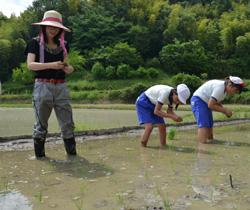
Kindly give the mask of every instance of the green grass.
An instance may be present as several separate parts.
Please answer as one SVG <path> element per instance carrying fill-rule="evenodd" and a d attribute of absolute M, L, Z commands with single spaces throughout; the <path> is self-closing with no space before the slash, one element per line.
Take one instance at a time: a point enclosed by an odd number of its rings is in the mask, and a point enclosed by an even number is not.
<path fill-rule="evenodd" d="M 103 109 L 124 110 L 135 110 L 135 105 L 133 104 L 111 103 L 98 103 L 100 104 L 85 103 L 83 104 L 72 101 L 72 107 L 78 109 Z M 232 117 L 242 118 L 246 118 L 250 117 L 250 106 L 248 105 L 234 104 L 225 104 L 224 106 L 230 109 L 234 112 Z M 23 101 L 11 102 L 0 103 L 0 107 L 10 107 L 17 108 L 32 107 L 32 103 L 30 98 L 30 101 L 24 102 Z M 187 105 L 183 105 L 178 107 L 177 113 L 185 112 L 184 118 L 188 119 L 193 117 L 193 114 L 189 111 L 191 111 L 190 105 L 188 103 Z M 228 119 L 227 117 L 220 113 L 214 112 L 215 116 L 216 115 L 220 114 L 222 119 Z"/>
<path fill-rule="evenodd" d="M 70 90 L 72 101 L 75 103 L 93 103 L 97 104 L 110 103 L 122 103 L 126 102 L 126 99 L 130 97 L 129 102 L 135 101 L 135 96 L 132 92 L 135 85 L 142 84 L 146 88 L 156 84 L 166 84 L 171 86 L 175 86 L 172 83 L 172 76 L 162 73 L 157 79 L 137 79 L 115 80 L 84 80 L 79 77 L 77 81 L 76 78 L 68 80 L 67 84 Z M 18 103 L 30 103 L 32 96 L 33 84 L 24 85 L 16 82 L 9 81 L 2 84 L 2 89 L 3 93 L 0 97 L 0 102 L 5 104 Z M 236 95 L 232 97 L 228 97 L 223 101 L 226 103 L 250 103 L 250 90 L 239 95 Z M 189 108 L 181 108 L 182 111 L 184 109 L 189 110 Z M 247 83 L 250 83 L 249 80 L 246 80 Z M 128 87 L 130 90 L 128 91 Z"/>
<path fill-rule="evenodd" d="M 70 89 L 71 95 L 73 101 L 77 101 L 83 103 L 101 103 L 104 101 L 110 101 L 108 97 L 110 91 L 123 91 L 127 88 L 140 83 L 148 87 L 149 87 L 155 84 L 166 84 L 171 85 L 171 77 L 162 72 L 162 76 L 157 79 L 151 80 L 153 79 L 138 79 L 116 80 L 81 80 L 81 78 L 78 80 L 71 80 L 67 81 L 67 85 Z M 17 82 L 9 81 L 2 84 L 2 95 L 0 95 L 0 102 L 7 103 L 14 103 L 19 101 L 24 102 L 31 100 L 33 88 L 33 84 L 25 85 Z"/>
<path fill-rule="evenodd" d="M 135 96 L 128 101 L 132 104 L 124 104 L 124 97 L 118 98 L 125 93 L 126 88 L 132 87 L 133 91 L 133 86 L 139 83 L 149 87 L 155 84 L 165 84 L 172 85 L 171 78 L 172 76 L 162 73 L 158 79 L 138 79 L 116 80 L 82 80 L 79 76 L 79 80 L 69 80 L 67 84 L 70 90 L 72 100 L 72 104 L 73 108 L 96 109 L 101 109 L 134 110 L 135 108 L 133 101 Z M 0 97 L 0 107 L 32 107 L 32 92 L 33 84 L 27 85 L 23 85 L 19 83 L 10 81 L 3 84 L 3 93 Z M 246 105 L 231 105 L 227 104 L 226 106 L 232 109 L 235 113 L 232 118 L 246 118 L 250 117 L 250 106 Z M 193 115 L 190 111 L 190 104 L 185 106 L 180 106 L 178 111 L 189 111 L 183 116 L 185 121 L 193 118 Z M 217 117 L 218 114 L 215 113 L 216 117 L 222 120 L 227 119 L 224 115 L 221 114 Z M 250 80 L 246 80 L 247 83 L 250 83 Z M 246 103 L 248 100 L 246 97 Z"/>
<path fill-rule="evenodd" d="M 78 131 L 83 131 L 87 129 L 88 128 L 87 125 L 86 125 L 82 123 L 76 123 L 75 125 L 75 129 L 76 133 Z"/>

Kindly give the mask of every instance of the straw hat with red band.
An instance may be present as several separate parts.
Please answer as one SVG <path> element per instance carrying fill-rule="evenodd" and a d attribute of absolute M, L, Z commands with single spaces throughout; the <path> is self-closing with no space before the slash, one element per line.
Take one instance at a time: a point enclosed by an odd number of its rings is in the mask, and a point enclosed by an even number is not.
<path fill-rule="evenodd" d="M 64 26 L 63 26 L 62 22 L 62 18 L 61 14 L 54 10 L 49 10 L 44 13 L 44 16 L 41 22 L 36 23 L 32 23 L 32 25 L 38 25 L 51 26 L 55 27 L 60 28 L 68 32 L 72 31 L 68 28 Z"/>

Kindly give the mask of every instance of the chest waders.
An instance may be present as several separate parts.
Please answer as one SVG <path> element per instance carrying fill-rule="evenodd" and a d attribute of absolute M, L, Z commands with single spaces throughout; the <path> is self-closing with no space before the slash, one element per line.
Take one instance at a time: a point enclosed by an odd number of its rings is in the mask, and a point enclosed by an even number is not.
<path fill-rule="evenodd" d="M 76 144 L 73 129 L 74 131 L 74 125 L 72 117 L 72 110 L 70 104 L 70 100 L 68 91 L 65 83 L 61 84 L 53 84 L 38 82 L 36 81 L 33 96 L 33 105 L 35 114 L 36 122 L 34 126 L 34 130 L 33 135 L 35 156 L 38 158 L 45 157 L 45 141 L 47 133 L 48 124 L 48 120 L 53 109 L 54 109 L 61 131 L 62 136 L 64 143 L 65 150 L 68 155 L 76 155 Z"/>

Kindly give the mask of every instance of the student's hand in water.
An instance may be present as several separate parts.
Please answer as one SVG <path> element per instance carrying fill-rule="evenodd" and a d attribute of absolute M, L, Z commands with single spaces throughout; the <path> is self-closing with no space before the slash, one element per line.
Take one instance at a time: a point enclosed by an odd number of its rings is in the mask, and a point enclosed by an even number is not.
<path fill-rule="evenodd" d="M 232 111 L 228 109 L 227 110 L 226 108 L 224 113 L 227 117 L 231 117 L 232 115 Z"/>
<path fill-rule="evenodd" d="M 173 114 L 172 119 L 177 122 L 182 122 L 183 120 L 181 117 L 175 114 Z"/>

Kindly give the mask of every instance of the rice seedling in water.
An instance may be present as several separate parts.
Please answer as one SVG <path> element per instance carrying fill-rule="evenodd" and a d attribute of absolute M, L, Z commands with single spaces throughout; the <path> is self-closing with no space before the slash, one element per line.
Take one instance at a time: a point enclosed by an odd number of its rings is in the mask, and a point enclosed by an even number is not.
<path fill-rule="evenodd" d="M 74 203 L 77 209 L 78 210 L 84 210 L 83 205 L 83 203 L 82 198 L 79 202 L 75 201 Z"/>
<path fill-rule="evenodd" d="M 123 195 L 121 193 L 117 193 L 118 206 L 119 205 L 123 207 L 125 207 L 125 203 Z"/>
<path fill-rule="evenodd" d="M 164 210 L 171 210 L 170 204 L 168 200 L 163 197 L 165 196 L 163 196 L 161 191 L 158 186 L 156 188 L 157 192 L 160 196 L 163 202 Z"/>
<path fill-rule="evenodd" d="M 8 189 L 8 183 L 5 179 L 4 181 L 0 183 L 0 191 L 7 191 Z"/>
<path fill-rule="evenodd" d="M 39 191 L 38 194 L 37 194 L 33 197 L 37 198 L 37 200 L 41 203 L 43 203 L 43 196 L 41 191 Z"/>
<path fill-rule="evenodd" d="M 84 205 L 83 200 L 84 195 L 86 190 L 86 186 L 82 185 L 80 188 L 80 193 L 79 193 L 80 195 L 74 198 L 73 198 L 75 206 L 76 206 L 77 210 L 84 210 L 83 205 Z"/>
<path fill-rule="evenodd" d="M 168 140 L 173 140 L 175 136 L 176 132 L 176 128 L 170 128 L 169 127 L 167 136 Z"/>

